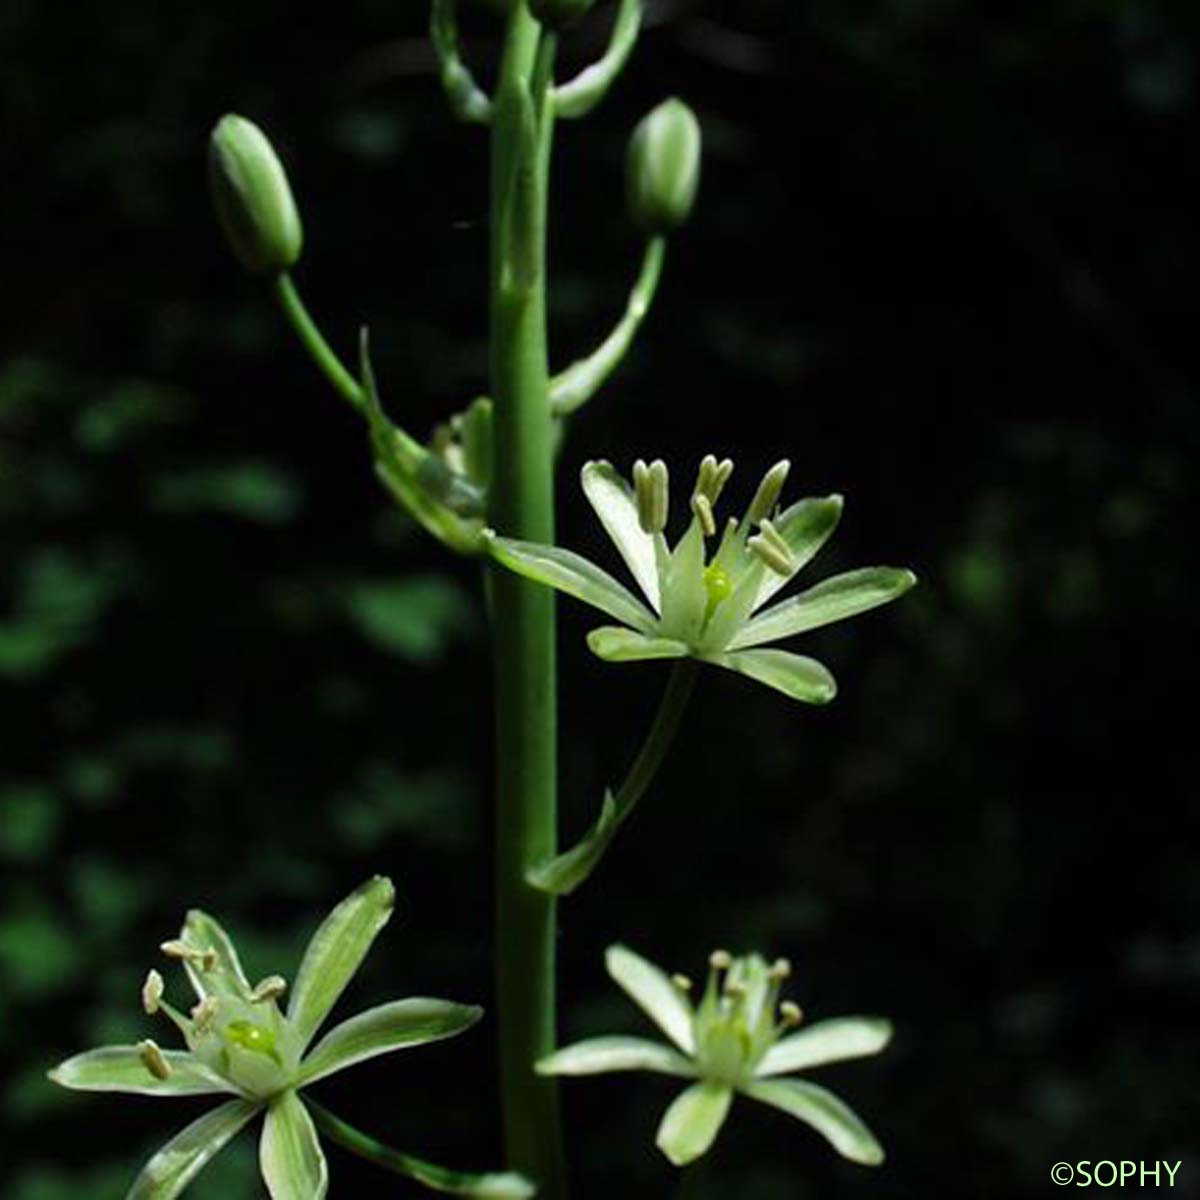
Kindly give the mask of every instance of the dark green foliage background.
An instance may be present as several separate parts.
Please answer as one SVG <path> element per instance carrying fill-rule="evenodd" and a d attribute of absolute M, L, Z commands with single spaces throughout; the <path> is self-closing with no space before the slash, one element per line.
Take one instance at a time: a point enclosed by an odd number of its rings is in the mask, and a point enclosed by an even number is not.
<path fill-rule="evenodd" d="M 699 1190 L 714 1197 L 1043 1197 L 1057 1159 L 1182 1159 L 1180 1191 L 1200 1188 L 1194 1117 L 1200 1046 L 1200 876 L 1194 783 L 1197 170 L 1197 6 L 1160 0 L 1058 0 L 996 6 L 957 0 L 651 2 L 652 25 L 626 78 L 594 120 L 562 127 L 555 176 L 553 337 L 557 365 L 590 348 L 619 310 L 639 252 L 621 205 L 623 141 L 638 115 L 668 92 L 684 93 L 703 117 L 708 150 L 697 218 L 672 248 L 661 298 L 630 364 L 573 426 L 562 459 L 563 542 L 607 554 L 572 481 L 585 458 L 664 454 L 682 471 L 709 448 L 734 454 L 741 499 L 776 456 L 792 456 L 794 489 L 848 494 L 845 523 L 814 574 L 881 560 L 914 565 L 924 586 L 897 607 L 808 639 L 843 684 L 835 706 L 810 712 L 717 671 L 707 673 L 671 763 L 601 874 L 563 910 L 564 1037 L 643 1026 L 602 975 L 602 948 L 616 938 L 693 975 L 716 943 L 793 956 L 796 996 L 813 1016 L 876 1010 L 896 1017 L 898 1041 L 885 1058 L 824 1073 L 882 1134 L 892 1160 L 881 1174 L 844 1165 L 783 1116 L 740 1105 Z M 287 161 L 308 225 L 300 285 L 341 348 L 369 321 L 391 412 L 422 433 L 485 386 L 485 147 L 481 133 L 454 125 L 438 98 L 421 5 L 354 0 L 305 19 L 273 0 L 194 6 L 11 1 L 0 8 L 4 281 L 0 330 L 0 1190 L 7 1200 L 118 1199 L 142 1157 L 196 1110 L 190 1102 L 108 1101 L 56 1092 L 42 1072 L 77 1048 L 151 1032 L 136 1003 L 141 976 L 191 903 L 222 914 L 258 973 L 289 969 L 327 904 L 375 870 L 397 877 L 402 907 L 345 1007 L 418 991 L 486 1001 L 490 994 L 488 825 L 489 681 L 475 570 L 442 560 L 375 487 L 361 430 L 290 343 L 271 305 L 232 266 L 210 220 L 201 171 L 206 130 L 228 108 L 262 122 Z M 320 1087 L 321 1098 L 384 1139 L 465 1166 L 498 1161 L 490 1024 L 455 1043 L 372 1064 Z M 664 680 L 660 667 L 609 668 L 585 653 L 586 614 L 563 606 L 565 830 L 574 835 L 627 764 Z M 651 1139 L 670 1087 L 631 1076 L 566 1084 L 580 1194 L 662 1195 L 672 1180 Z M 199 1198 L 256 1196 L 252 1139 L 244 1136 L 192 1189 Z M 417 1194 L 333 1151 L 335 1195 Z M 598 15 L 565 42 L 569 64 L 595 54 L 607 19 Z M 467 26 L 472 59 L 492 62 L 495 23 L 479 14 Z"/>

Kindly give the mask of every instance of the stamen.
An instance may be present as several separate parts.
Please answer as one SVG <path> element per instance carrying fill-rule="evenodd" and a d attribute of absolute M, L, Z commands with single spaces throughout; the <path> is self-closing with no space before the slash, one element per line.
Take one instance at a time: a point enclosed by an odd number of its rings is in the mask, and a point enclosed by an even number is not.
<path fill-rule="evenodd" d="M 718 498 L 734 469 L 733 460 L 727 459 L 720 462 L 710 454 L 702 458 L 692 496 L 702 495 L 706 497 L 711 505 L 715 505 Z"/>
<path fill-rule="evenodd" d="M 691 499 L 691 510 L 699 521 L 705 537 L 715 536 L 716 530 L 716 525 L 711 502 L 705 495 L 697 493 Z"/>
<path fill-rule="evenodd" d="M 746 517 L 747 523 L 758 523 L 769 517 L 774 510 L 790 469 L 790 462 L 786 459 L 780 461 L 765 474 L 747 511 Z"/>
<path fill-rule="evenodd" d="M 146 1039 L 138 1044 L 137 1048 L 141 1062 L 152 1075 L 161 1081 L 167 1080 L 172 1073 L 171 1068 L 158 1045 L 152 1039 Z"/>
<path fill-rule="evenodd" d="M 792 1001 L 785 1001 L 780 1006 L 780 1020 L 782 1028 L 792 1028 L 802 1023 L 803 1013 L 800 1007 Z"/>
<path fill-rule="evenodd" d="M 218 1000 L 212 996 L 207 996 L 191 1009 L 191 1015 L 197 1033 L 202 1035 L 210 1031 L 218 1010 Z"/>
<path fill-rule="evenodd" d="M 143 1009 L 147 1015 L 155 1015 L 159 1010 L 164 991 L 164 982 L 161 974 L 152 968 L 147 975 L 142 988 L 141 995 Z"/>
<path fill-rule="evenodd" d="M 669 477 L 665 463 L 661 460 L 655 460 L 649 466 L 641 459 L 634 463 L 633 474 L 635 495 L 639 524 L 643 531 L 650 534 L 662 533 L 667 523 L 669 503 Z"/>
<path fill-rule="evenodd" d="M 206 971 L 214 970 L 217 966 L 218 958 L 216 951 L 211 949 L 200 949 L 181 939 L 172 939 L 161 944 L 160 948 L 163 953 L 169 957 L 193 963 Z"/>
<path fill-rule="evenodd" d="M 676 989 L 683 993 L 690 992 L 693 986 L 693 982 L 688 976 L 681 974 L 675 974 L 671 976 L 671 982 Z"/>
<path fill-rule="evenodd" d="M 764 518 L 760 523 L 760 530 L 758 534 L 748 539 L 747 548 L 766 565 L 780 575 L 789 578 L 795 573 L 796 565 L 790 546 L 769 520 Z"/>
<path fill-rule="evenodd" d="M 729 952 L 722 949 L 719 949 L 712 952 L 709 959 L 710 966 L 715 970 L 727 970 L 732 964 L 732 957 Z"/>
<path fill-rule="evenodd" d="M 254 987 L 250 997 L 251 1004 L 255 1004 L 267 1002 L 280 996 L 286 991 L 288 986 L 287 982 L 282 976 L 273 975 L 265 978 Z"/>
<path fill-rule="evenodd" d="M 746 997 L 747 992 L 746 985 L 740 981 L 727 977 L 723 989 L 726 995 L 732 998 L 739 999 Z"/>
<path fill-rule="evenodd" d="M 788 978 L 792 972 L 792 967 L 790 961 L 785 958 L 778 958 L 770 969 L 770 975 L 773 980 L 782 981 Z"/>

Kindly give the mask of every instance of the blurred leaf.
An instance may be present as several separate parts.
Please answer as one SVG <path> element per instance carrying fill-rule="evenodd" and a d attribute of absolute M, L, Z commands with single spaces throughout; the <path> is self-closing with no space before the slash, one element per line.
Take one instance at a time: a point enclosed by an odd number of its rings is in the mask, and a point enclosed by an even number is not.
<path fill-rule="evenodd" d="M 475 620 L 473 608 L 460 588 L 444 578 L 430 575 L 412 577 L 389 583 L 365 582 L 346 587 L 344 601 L 348 615 L 363 636 L 381 649 L 413 661 L 428 663 L 442 653 L 451 639 L 474 629 Z"/>
<path fill-rule="evenodd" d="M 215 513 L 235 516 L 267 525 L 284 524 L 294 519 L 300 510 L 302 497 L 298 483 L 280 468 L 264 462 L 245 462 L 238 464 L 179 470 L 160 477 L 151 484 L 150 500 L 153 506 L 165 513 Z"/>

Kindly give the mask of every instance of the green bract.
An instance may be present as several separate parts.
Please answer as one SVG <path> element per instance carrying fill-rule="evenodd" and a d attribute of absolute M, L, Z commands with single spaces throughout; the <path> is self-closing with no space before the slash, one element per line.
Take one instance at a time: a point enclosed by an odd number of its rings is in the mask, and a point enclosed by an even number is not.
<path fill-rule="evenodd" d="M 315 1036 L 391 914 L 395 897 L 391 880 L 375 876 L 335 907 L 309 942 L 285 1014 L 277 1003 L 288 986 L 280 976 L 270 976 L 251 987 L 230 938 L 214 919 L 198 909 L 189 912 L 179 937 L 163 944 L 163 952 L 182 963 L 198 999 L 187 1017 L 163 999 L 164 983 L 157 971 L 150 971 L 142 991 L 146 1013 L 164 1013 L 183 1035 L 187 1051 L 161 1050 L 155 1042 L 101 1047 L 68 1059 L 49 1073 L 54 1082 L 78 1090 L 169 1096 L 226 1095 L 228 1100 L 187 1126 L 149 1160 L 127 1194 L 127 1200 L 169 1200 L 180 1193 L 224 1144 L 258 1113 L 266 1111 L 260 1146 L 261 1173 L 274 1200 L 320 1200 L 329 1188 L 326 1164 L 311 1116 L 297 1092 L 306 1085 L 377 1055 L 454 1036 L 480 1020 L 481 1008 L 428 998 L 406 999 L 371 1008 L 339 1024 L 313 1045 Z M 528 1185 L 513 1175 L 457 1176 L 459 1194 L 529 1195 Z"/>
<path fill-rule="evenodd" d="M 601 658 L 615 662 L 691 657 L 747 675 L 798 700 L 819 705 L 833 699 L 837 685 L 828 670 L 814 659 L 762 646 L 861 613 L 899 597 L 917 581 L 911 571 L 887 567 L 860 569 L 833 577 L 792 598 L 762 609 L 816 554 L 837 525 L 842 509 L 841 496 L 803 499 L 776 515 L 776 504 L 790 465 L 783 460 L 767 473 L 743 518 L 730 518 L 711 557 L 705 541 L 718 533 L 713 508 L 734 467 L 709 455 L 703 460 L 691 498 L 692 519 L 685 534 L 671 550 L 663 533 L 667 521 L 668 477 L 664 463 L 635 463 L 632 489 L 607 462 L 590 462 L 582 470 L 583 491 L 639 586 L 649 607 L 600 567 L 568 550 L 488 535 L 493 557 L 515 571 L 578 598 L 617 619 L 622 625 L 601 627 L 588 634 L 588 646 Z"/>
<path fill-rule="evenodd" d="M 712 954 L 706 988 L 698 1007 L 689 1002 L 690 981 L 682 976 L 671 977 L 624 946 L 616 945 L 608 949 L 605 963 L 611 975 L 671 1040 L 673 1046 L 627 1036 L 592 1038 L 560 1050 L 537 1063 L 539 1073 L 551 1075 L 586 1075 L 616 1071 L 643 1070 L 695 1080 L 666 1110 L 657 1133 L 657 1145 L 674 1165 L 684 1165 L 702 1156 L 712 1146 L 737 1092 L 794 1115 L 821 1133 L 842 1156 L 864 1165 L 880 1165 L 885 1155 L 874 1135 L 843 1102 L 827 1090 L 806 1081 L 778 1077 L 786 1073 L 877 1053 L 888 1045 L 892 1030 L 886 1019 L 850 1016 L 818 1022 L 799 1032 L 790 1032 L 803 1020 L 800 1010 L 788 1001 L 777 1005 L 780 987 L 791 971 L 785 959 L 770 965 L 758 955 L 735 958 L 720 950 Z"/>
<path fill-rule="evenodd" d="M 654 235 L 669 234 L 688 219 L 699 187 L 701 152 L 701 133 L 699 124 L 692 110 L 682 100 L 671 98 L 653 109 L 638 125 L 629 143 L 626 180 L 627 205 L 631 220 L 641 231 Z"/>
<path fill-rule="evenodd" d="M 209 183 L 218 219 L 239 262 L 251 273 L 273 275 L 287 270 L 299 259 L 303 241 L 301 222 L 284 169 L 265 135 L 255 124 L 236 114 L 227 114 L 216 125 L 211 135 L 209 149 Z"/>

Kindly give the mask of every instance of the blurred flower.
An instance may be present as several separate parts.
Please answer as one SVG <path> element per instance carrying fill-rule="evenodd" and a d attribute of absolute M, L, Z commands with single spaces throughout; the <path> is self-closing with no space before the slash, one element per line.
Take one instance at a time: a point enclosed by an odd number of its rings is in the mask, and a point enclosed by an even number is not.
<path fill-rule="evenodd" d="M 539 1074 L 583 1075 L 640 1069 L 695 1080 L 668 1108 L 659 1127 L 656 1144 L 677 1167 L 698 1159 L 712 1146 L 737 1092 L 799 1118 L 824 1136 L 843 1157 L 865 1165 L 880 1165 L 884 1150 L 860 1119 L 833 1093 L 808 1081 L 778 1077 L 787 1073 L 878 1053 L 888 1045 L 892 1031 L 889 1021 L 871 1017 L 843 1017 L 818 1022 L 799 1032 L 789 1032 L 802 1022 L 801 1010 L 788 1001 L 777 1005 L 780 987 L 791 971 L 785 959 L 770 965 L 758 955 L 734 958 L 722 950 L 713 953 L 705 992 L 697 1008 L 688 1000 L 691 982 L 682 976 L 667 977 L 661 970 L 622 945 L 610 946 L 605 959 L 609 973 L 671 1040 L 675 1047 L 639 1038 L 620 1036 L 593 1038 L 559 1050 L 536 1064 Z"/>
<path fill-rule="evenodd" d="M 709 455 L 702 461 L 690 501 L 693 517 L 685 534 L 671 551 L 664 536 L 668 510 L 668 470 L 662 461 L 635 463 L 633 488 L 606 462 L 588 462 L 581 473 L 584 492 L 649 603 L 650 609 L 603 569 L 569 550 L 487 535 L 493 557 L 519 574 L 563 591 L 616 618 L 623 626 L 597 628 L 588 635 L 588 645 L 599 657 L 611 661 L 691 657 L 744 674 L 803 702 L 821 704 L 833 699 L 837 685 L 828 670 L 814 659 L 762 646 L 858 614 L 896 599 L 917 582 L 912 571 L 887 567 L 866 568 L 837 575 L 785 601 L 757 612 L 812 559 L 836 527 L 842 508 L 841 496 L 803 499 L 776 515 L 776 505 L 790 465 L 783 460 L 766 473 L 743 519 L 729 518 L 715 552 L 707 562 L 705 539 L 716 536 L 715 505 L 734 465 Z"/>

